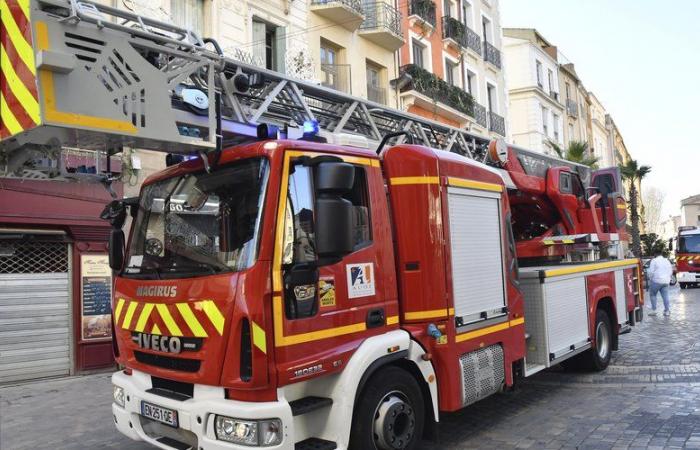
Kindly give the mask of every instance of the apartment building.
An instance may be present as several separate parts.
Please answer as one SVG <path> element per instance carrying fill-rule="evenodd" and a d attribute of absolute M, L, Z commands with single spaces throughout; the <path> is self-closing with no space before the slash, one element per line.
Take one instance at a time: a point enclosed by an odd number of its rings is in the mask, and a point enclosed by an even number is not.
<path fill-rule="evenodd" d="M 553 46 L 535 29 L 512 28 L 503 28 L 503 46 L 505 62 L 509 68 L 507 83 L 509 101 L 508 120 L 513 143 L 531 149 L 551 155 L 555 154 L 550 143 L 554 143 L 561 147 L 564 147 L 564 119 L 566 112 L 561 95 L 560 73 L 557 58 L 557 49 Z M 567 86 L 565 80 L 562 85 Z"/>
<path fill-rule="evenodd" d="M 563 139 L 564 147 L 568 146 L 570 142 L 576 141 L 581 142 L 587 142 L 589 138 L 589 132 L 588 128 L 589 116 L 588 112 L 590 101 L 588 97 L 588 93 L 576 72 L 574 64 L 565 59 L 561 53 L 558 53 L 560 90 L 561 96 L 561 101 L 565 109 L 563 131 Z"/>
<path fill-rule="evenodd" d="M 311 0 L 308 21 L 309 32 L 306 37 L 310 51 L 311 60 L 315 62 L 316 79 L 326 86 L 388 106 L 396 107 L 397 103 L 395 90 L 389 88 L 389 81 L 399 76 L 395 52 L 405 44 L 401 23 L 401 13 L 394 7 L 394 1 L 340 0 Z"/>
<path fill-rule="evenodd" d="M 616 164 L 613 156 L 613 152 L 610 143 L 606 126 L 606 113 L 605 108 L 594 93 L 589 92 L 589 97 L 591 101 L 590 106 L 591 133 L 589 141 L 589 147 L 593 156 L 599 159 L 598 165 L 601 167 L 608 167 Z"/>
<path fill-rule="evenodd" d="M 402 29 L 407 41 L 399 53 L 401 75 L 393 85 L 399 93 L 401 107 L 409 112 L 454 126 L 468 129 L 479 134 L 506 138 L 507 94 L 501 54 L 502 35 L 498 0 L 407 0 L 400 2 L 399 8 L 402 15 Z"/>

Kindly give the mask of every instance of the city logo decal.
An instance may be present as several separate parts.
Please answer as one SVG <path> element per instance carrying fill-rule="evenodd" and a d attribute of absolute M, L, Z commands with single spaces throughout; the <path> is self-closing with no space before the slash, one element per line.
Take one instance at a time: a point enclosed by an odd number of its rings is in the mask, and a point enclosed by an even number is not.
<path fill-rule="evenodd" d="M 358 264 L 350 264 L 346 265 L 346 269 L 348 288 L 348 298 L 356 298 L 376 295 L 375 294 L 375 283 L 374 278 L 373 263 L 362 263 Z"/>

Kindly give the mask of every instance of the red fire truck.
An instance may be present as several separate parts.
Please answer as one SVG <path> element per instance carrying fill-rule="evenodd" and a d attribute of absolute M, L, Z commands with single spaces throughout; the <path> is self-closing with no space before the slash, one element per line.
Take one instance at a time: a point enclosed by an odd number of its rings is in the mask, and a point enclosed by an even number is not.
<path fill-rule="evenodd" d="M 115 154 L 126 146 L 170 152 L 169 161 L 191 157 L 147 179 L 137 199 L 114 200 L 102 214 L 111 223 L 110 264 L 115 271 L 112 314 L 115 357 L 123 369 L 113 375 L 113 418 L 124 435 L 166 449 L 410 449 L 434 430 L 441 413 L 458 410 L 557 363 L 605 370 L 621 335 L 641 319 L 640 271 L 637 259 L 624 259 L 625 211 L 618 174 L 614 169 L 597 171 L 478 136 L 355 97 L 226 58 L 216 42 L 183 29 L 103 5 L 71 0 L 10 1 L 12 21 L 26 43 L 23 53 L 8 55 L 16 66 L 25 65 L 20 83 L 33 86 L 31 103 L 8 101 L 0 126 L 0 148 L 14 167 L 69 146 Z M 109 187 L 113 177 L 108 156 L 105 174 L 94 174 Z M 130 215 L 131 231 L 128 242 L 122 228 Z M 69 176 L 58 166 L 52 176 Z M 22 112 L 32 106 L 31 122 Z M 382 141 L 374 152 L 366 145 Z"/>
<path fill-rule="evenodd" d="M 681 288 L 681 289 L 700 284 L 700 228 L 693 226 L 681 226 L 678 231 L 678 235 L 675 239 L 676 243 L 675 258 L 677 270 L 676 276 Z"/>

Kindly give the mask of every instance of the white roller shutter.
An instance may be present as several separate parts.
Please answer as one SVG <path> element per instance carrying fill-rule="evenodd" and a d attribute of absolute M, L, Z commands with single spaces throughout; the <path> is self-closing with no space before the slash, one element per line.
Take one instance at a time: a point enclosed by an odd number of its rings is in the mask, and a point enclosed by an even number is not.
<path fill-rule="evenodd" d="M 448 195 L 452 273 L 454 297 L 455 315 L 464 318 L 466 323 L 480 318 L 482 313 L 487 312 L 489 316 L 505 307 L 501 236 L 501 227 L 499 201 L 501 195 L 457 188 L 449 188 Z"/>
<path fill-rule="evenodd" d="M 71 369 L 70 346 L 71 339 L 70 280 L 68 269 L 68 247 L 66 243 L 46 242 L 5 242 L 0 243 L 0 383 L 26 380 L 53 376 L 68 375 Z"/>

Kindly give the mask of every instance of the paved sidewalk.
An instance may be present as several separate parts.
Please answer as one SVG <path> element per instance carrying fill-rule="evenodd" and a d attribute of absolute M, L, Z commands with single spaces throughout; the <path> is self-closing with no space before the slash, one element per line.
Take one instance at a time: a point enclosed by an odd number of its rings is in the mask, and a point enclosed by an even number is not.
<path fill-rule="evenodd" d="M 422 444 L 421 450 L 503 449 L 514 448 L 550 449 L 685 448 L 700 448 L 700 294 L 700 289 L 680 290 L 672 289 L 673 313 L 670 318 L 645 316 L 644 322 L 630 333 L 621 337 L 620 351 L 615 353 L 610 369 L 600 374 L 570 373 L 554 370 L 539 374 L 527 380 L 514 392 L 494 396 L 454 414 L 446 415 L 440 425 L 440 442 Z M 0 450 L 116 449 L 143 450 L 152 448 L 142 443 L 132 442 L 115 431 L 111 415 L 111 389 L 109 375 L 100 374 L 0 388 Z"/>

